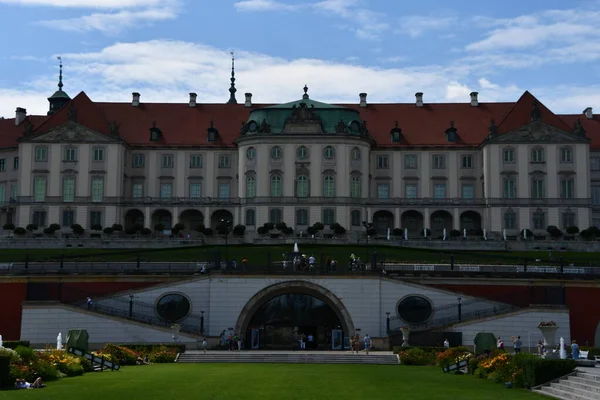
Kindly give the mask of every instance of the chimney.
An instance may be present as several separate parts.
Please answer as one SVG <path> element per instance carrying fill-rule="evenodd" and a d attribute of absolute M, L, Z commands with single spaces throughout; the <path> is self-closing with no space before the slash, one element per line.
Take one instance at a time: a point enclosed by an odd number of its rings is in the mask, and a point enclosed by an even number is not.
<path fill-rule="evenodd" d="M 587 119 L 593 119 L 594 117 L 593 111 L 592 107 L 587 107 L 583 112 L 583 113 Z"/>
<path fill-rule="evenodd" d="M 470 93 L 471 101 L 471 106 L 476 107 L 477 107 L 479 103 L 478 100 L 478 92 L 472 92 Z"/>
<path fill-rule="evenodd" d="M 245 107 L 252 107 L 252 93 L 245 93 Z"/>
<path fill-rule="evenodd" d="M 361 93 L 359 94 L 360 102 L 360 107 L 367 107 L 367 93 Z"/>
<path fill-rule="evenodd" d="M 21 124 L 26 118 L 26 109 L 19 107 L 17 107 L 16 110 L 15 121 L 15 125 L 17 126 Z"/>
<path fill-rule="evenodd" d="M 133 92 L 132 95 L 132 106 L 134 107 L 138 107 L 140 103 L 140 93 L 136 92 Z"/>
<path fill-rule="evenodd" d="M 193 92 L 192 92 L 190 93 L 189 94 L 189 107 L 196 107 L 196 104 L 197 94 Z"/>
<path fill-rule="evenodd" d="M 422 92 L 418 92 L 415 94 L 416 100 L 416 107 L 423 107 L 424 103 L 423 102 L 423 94 Z"/>

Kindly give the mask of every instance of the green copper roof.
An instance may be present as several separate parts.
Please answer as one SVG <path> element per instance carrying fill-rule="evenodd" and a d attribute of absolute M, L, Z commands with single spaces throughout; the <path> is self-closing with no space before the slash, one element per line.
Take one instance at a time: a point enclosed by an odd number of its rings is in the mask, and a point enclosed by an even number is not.
<path fill-rule="evenodd" d="M 56 99 L 61 98 L 70 100 L 70 99 L 69 95 L 65 92 L 61 90 L 59 90 L 55 92 L 49 99 Z"/>
<path fill-rule="evenodd" d="M 319 109 L 345 109 L 344 107 L 325 103 L 313 100 L 308 98 L 309 99 L 302 99 L 295 101 L 266 107 L 266 109 L 292 109 L 294 106 L 299 107 L 301 103 L 305 103 L 309 109 L 313 107 Z"/>

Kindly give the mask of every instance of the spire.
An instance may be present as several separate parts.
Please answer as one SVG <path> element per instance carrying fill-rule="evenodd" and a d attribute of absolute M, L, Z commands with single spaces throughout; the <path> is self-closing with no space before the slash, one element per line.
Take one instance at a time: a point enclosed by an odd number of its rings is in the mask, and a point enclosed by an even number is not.
<path fill-rule="evenodd" d="M 59 91 L 62 91 L 63 86 L 62 79 L 62 72 L 63 66 L 62 61 L 62 57 L 58 56 L 57 58 L 59 61 L 59 81 L 58 85 Z"/>
<path fill-rule="evenodd" d="M 63 87 L 62 74 L 63 70 L 62 57 L 56 57 L 59 61 L 59 73 L 58 90 L 50 97 L 48 99 L 50 106 L 49 110 L 47 114 L 52 115 L 65 105 L 71 100 L 67 93 L 63 92 Z"/>
<path fill-rule="evenodd" d="M 237 104 L 237 100 L 236 99 L 235 94 L 237 90 L 235 87 L 235 60 L 234 53 L 232 50 L 231 54 L 232 58 L 231 80 L 231 84 L 229 90 L 230 94 L 230 98 L 229 99 L 228 104 Z"/>

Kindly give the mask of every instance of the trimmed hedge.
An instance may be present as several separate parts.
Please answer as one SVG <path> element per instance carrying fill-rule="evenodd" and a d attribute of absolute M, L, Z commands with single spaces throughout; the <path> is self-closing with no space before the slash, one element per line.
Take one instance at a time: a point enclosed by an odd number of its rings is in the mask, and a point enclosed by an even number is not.
<path fill-rule="evenodd" d="M 13 349 L 15 349 L 20 346 L 26 347 L 30 347 L 30 341 L 23 341 L 20 340 L 16 341 L 3 341 L 3 347 Z"/>
<path fill-rule="evenodd" d="M 581 349 L 581 351 L 588 351 L 588 360 L 593 360 L 595 359 L 594 356 L 600 356 L 600 348 L 594 347 L 582 346 Z"/>
<path fill-rule="evenodd" d="M 170 350 L 172 349 L 178 353 L 185 353 L 186 349 L 186 344 L 174 344 L 122 344 L 117 346 L 124 347 L 143 354 L 148 354 L 156 351 L 161 348 L 166 348 Z"/>
<path fill-rule="evenodd" d="M 421 346 L 423 347 L 415 346 L 416 347 L 410 346 L 412 347 L 393 346 L 392 350 L 394 354 L 398 354 L 398 353 L 406 351 L 410 349 L 418 349 L 422 350 L 427 353 L 432 353 L 436 354 L 442 352 L 446 350 L 444 347 L 433 347 Z"/>
<path fill-rule="evenodd" d="M 574 371 L 576 367 L 576 361 L 567 359 L 563 360 L 553 360 L 536 358 L 538 359 L 527 359 L 523 366 L 524 368 L 524 387 L 529 388 L 543 384 L 566 375 Z"/>
<path fill-rule="evenodd" d="M 11 358 L 8 356 L 0 356 L 0 387 L 6 386 L 10 385 L 10 364 Z"/>

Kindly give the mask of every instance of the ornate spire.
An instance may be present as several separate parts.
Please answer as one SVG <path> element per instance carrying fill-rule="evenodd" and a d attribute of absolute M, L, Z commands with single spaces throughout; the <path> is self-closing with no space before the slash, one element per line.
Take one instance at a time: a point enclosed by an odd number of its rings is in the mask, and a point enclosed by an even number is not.
<path fill-rule="evenodd" d="M 308 88 L 306 84 L 303 89 L 304 91 L 303 99 L 305 100 L 309 98 L 308 92 Z"/>
<path fill-rule="evenodd" d="M 62 72 L 63 66 L 62 61 L 62 57 L 58 56 L 57 58 L 59 61 L 59 78 L 58 87 L 59 91 L 62 91 L 63 86 L 62 77 Z"/>
<path fill-rule="evenodd" d="M 232 51 L 231 53 L 232 59 L 231 80 L 230 78 L 231 84 L 229 90 L 230 94 L 230 98 L 229 99 L 228 104 L 237 104 L 237 100 L 236 99 L 235 94 L 237 90 L 235 87 L 235 61 L 234 52 Z"/>

